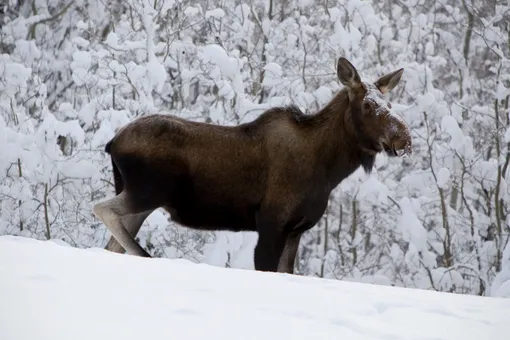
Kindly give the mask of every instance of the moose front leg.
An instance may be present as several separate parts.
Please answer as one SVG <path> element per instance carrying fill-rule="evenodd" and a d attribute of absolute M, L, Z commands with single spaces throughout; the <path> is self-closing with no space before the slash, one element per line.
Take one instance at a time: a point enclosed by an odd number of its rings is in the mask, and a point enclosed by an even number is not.
<path fill-rule="evenodd" d="M 259 271 L 264 271 L 277 272 L 278 266 L 286 241 L 285 233 L 283 231 L 283 227 L 278 227 L 274 219 L 270 219 L 264 216 L 257 216 L 258 241 L 255 248 L 254 259 L 255 269 Z"/>
<path fill-rule="evenodd" d="M 255 248 L 254 258 L 255 270 L 262 271 L 277 272 L 280 259 L 284 246 L 285 241 L 282 241 L 283 235 L 279 235 L 278 239 L 275 239 L 273 235 L 269 235 L 265 233 L 259 233 L 259 237 L 258 242 Z"/>

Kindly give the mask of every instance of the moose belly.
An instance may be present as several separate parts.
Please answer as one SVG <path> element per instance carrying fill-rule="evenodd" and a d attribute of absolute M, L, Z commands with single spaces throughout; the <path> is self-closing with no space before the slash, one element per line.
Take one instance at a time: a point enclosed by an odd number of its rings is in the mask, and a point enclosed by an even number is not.
<path fill-rule="evenodd" d="M 255 231 L 255 209 L 247 206 L 242 206 L 219 204 L 200 202 L 196 200 L 182 200 L 180 204 L 163 207 L 170 213 L 172 221 L 184 226 L 200 230 L 217 230 L 240 231 Z"/>
<path fill-rule="evenodd" d="M 164 206 L 166 210 L 170 213 L 172 220 L 181 225 L 196 229 L 205 230 L 215 230 L 246 231 L 255 230 L 255 215 L 257 200 L 256 195 L 250 195 L 251 190 L 246 191 L 240 190 L 236 190 L 237 185 L 233 185 L 232 181 L 219 180 L 215 178 L 203 178 L 199 176 L 181 177 L 177 186 L 172 190 L 169 198 Z M 243 186 L 245 190 L 251 185 L 247 184 Z"/>

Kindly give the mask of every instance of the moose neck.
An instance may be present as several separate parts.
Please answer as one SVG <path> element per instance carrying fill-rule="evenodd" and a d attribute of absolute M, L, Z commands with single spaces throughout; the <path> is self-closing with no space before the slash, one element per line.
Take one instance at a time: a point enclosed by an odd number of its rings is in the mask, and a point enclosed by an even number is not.
<path fill-rule="evenodd" d="M 349 101 L 349 97 L 346 89 L 343 89 L 321 110 L 313 116 L 316 128 L 315 139 L 319 148 L 317 151 L 318 162 L 324 164 L 324 169 L 325 175 L 328 185 L 331 189 L 335 187 L 344 179 L 353 173 L 358 167 L 362 166 L 367 173 L 371 172 L 375 159 L 375 154 L 365 151 L 361 146 L 360 140 L 353 120 L 352 115 L 358 113 Z"/>

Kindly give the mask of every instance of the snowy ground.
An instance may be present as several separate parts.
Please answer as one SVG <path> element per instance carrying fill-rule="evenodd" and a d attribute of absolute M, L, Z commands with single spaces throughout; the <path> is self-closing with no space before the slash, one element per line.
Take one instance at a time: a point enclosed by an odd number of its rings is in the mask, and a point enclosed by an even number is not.
<path fill-rule="evenodd" d="M 4 235 L 0 239 L 0 340 L 26 340 L 177 339 L 280 339 L 343 339 L 350 340 L 365 339 L 410 340 L 414 339 L 497 340 L 510 339 L 510 299 L 484 298 L 294 276 L 233 269 L 225 269 L 202 264 L 198 265 L 182 260 L 148 259 L 109 253 L 99 249 L 82 250 L 54 243 Z"/>

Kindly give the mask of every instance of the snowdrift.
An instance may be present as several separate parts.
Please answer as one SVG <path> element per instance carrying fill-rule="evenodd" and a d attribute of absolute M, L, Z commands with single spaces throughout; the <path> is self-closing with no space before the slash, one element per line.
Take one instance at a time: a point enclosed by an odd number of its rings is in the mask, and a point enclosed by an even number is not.
<path fill-rule="evenodd" d="M 179 339 L 279 339 L 341 339 L 356 340 L 375 339 L 396 340 L 455 339 L 459 340 L 476 339 L 507 340 L 510 333 L 510 300 L 494 298 L 458 295 L 412 289 L 408 289 L 236 269 L 227 269 L 180 260 L 148 259 L 110 253 L 100 249 L 79 249 L 52 242 L 3 235 L 0 239 L 0 340 L 26 340 Z"/>

